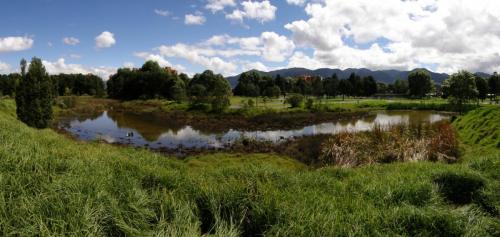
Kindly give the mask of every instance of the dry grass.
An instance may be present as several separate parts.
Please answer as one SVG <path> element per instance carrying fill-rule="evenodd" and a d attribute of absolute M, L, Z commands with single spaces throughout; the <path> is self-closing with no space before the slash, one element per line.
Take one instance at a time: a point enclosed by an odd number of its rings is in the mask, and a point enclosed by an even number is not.
<path fill-rule="evenodd" d="M 419 125 L 415 126 L 402 124 L 386 126 L 375 125 L 372 131 L 361 133 L 343 133 L 333 136 L 321 145 L 321 154 L 320 159 L 324 165 L 332 165 L 344 167 L 353 167 L 365 164 L 399 162 L 431 160 L 429 161 L 441 161 L 452 162 L 456 160 L 458 156 L 458 142 L 455 130 L 448 122 L 442 122 L 431 125 Z"/>

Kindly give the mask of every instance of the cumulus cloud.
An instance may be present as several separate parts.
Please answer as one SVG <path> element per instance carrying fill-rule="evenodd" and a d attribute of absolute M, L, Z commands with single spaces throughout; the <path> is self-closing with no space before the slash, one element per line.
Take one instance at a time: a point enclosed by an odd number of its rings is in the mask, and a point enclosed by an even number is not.
<path fill-rule="evenodd" d="M 306 0 L 286 0 L 288 4 L 302 6 L 306 3 Z"/>
<path fill-rule="evenodd" d="M 97 75 L 104 79 L 108 79 L 110 75 L 114 74 L 116 72 L 116 68 L 106 67 L 88 67 L 78 64 L 68 64 L 64 58 L 61 58 L 54 62 L 44 60 L 43 63 L 46 69 L 49 74 L 58 74 L 62 73 L 73 74 L 71 73 L 80 74 L 78 73 L 85 74 L 92 74 Z"/>
<path fill-rule="evenodd" d="M 202 42 L 195 44 L 188 44 L 180 43 L 172 45 L 163 45 L 155 49 L 158 53 L 158 55 L 167 58 L 178 58 L 186 60 L 192 64 L 199 65 L 203 67 L 225 75 L 232 75 L 240 71 L 252 68 L 260 70 L 266 70 L 270 68 L 261 62 L 241 59 L 247 57 L 259 57 L 265 61 L 276 62 L 284 62 L 293 52 L 295 48 L 295 44 L 288 38 L 273 32 L 263 32 L 260 36 L 254 37 L 233 37 L 229 35 L 216 35 Z M 143 53 L 143 56 L 150 55 L 156 54 Z"/>
<path fill-rule="evenodd" d="M 33 46 L 34 42 L 34 40 L 26 36 L 22 37 L 12 37 L 0 38 L 0 53 L 11 52 L 17 51 L 21 51 L 29 49 Z"/>
<path fill-rule="evenodd" d="M 8 64 L 0 61 L 0 74 L 6 74 L 11 72 L 11 66 Z"/>
<path fill-rule="evenodd" d="M 500 25 L 500 2 L 484 0 L 472 1 L 458 0 L 426 0 L 412 1 L 390 0 L 385 1 L 355 0 L 346 1 L 338 0 L 323 0 L 323 3 L 308 3 L 305 9 L 309 19 L 294 21 L 284 26 L 292 32 L 294 42 L 303 47 L 311 47 L 314 51 L 312 57 L 305 58 L 309 63 L 343 68 L 350 67 L 369 67 L 375 69 L 385 68 L 408 69 L 425 65 L 436 65 L 435 70 L 449 73 L 461 69 L 490 72 L 500 69 L 500 57 L 498 49 L 500 45 L 500 28 L 495 26 Z M 298 54 L 290 60 L 290 64 L 296 63 L 299 56 L 306 56 Z"/>
<path fill-rule="evenodd" d="M 76 45 L 80 43 L 80 40 L 76 38 L 72 37 L 67 37 L 63 38 L 63 43 L 67 44 L 68 45 Z"/>
<path fill-rule="evenodd" d="M 208 0 L 208 2 L 205 7 L 207 9 L 212 11 L 212 13 L 213 13 L 224 10 L 227 7 L 232 7 L 236 6 L 235 0 Z"/>
<path fill-rule="evenodd" d="M 103 32 L 95 38 L 96 46 L 98 48 L 107 48 L 111 47 L 116 44 L 116 40 L 115 39 L 114 34 L 108 31 L 105 31 Z"/>
<path fill-rule="evenodd" d="M 232 13 L 226 14 L 226 18 L 234 21 L 243 22 L 244 18 L 256 20 L 262 23 L 269 21 L 274 20 L 277 9 L 278 8 L 273 5 L 267 0 L 263 1 L 245 1 L 241 3 L 242 9 L 235 9 Z"/>
<path fill-rule="evenodd" d="M 170 13 L 172 12 L 165 10 L 155 9 L 154 12 L 156 15 L 166 17 L 172 14 Z"/>
<path fill-rule="evenodd" d="M 202 25 L 206 22 L 206 18 L 203 16 L 201 12 L 197 12 L 196 14 L 189 14 L 185 15 L 185 18 L 184 23 L 187 25 Z"/>
<path fill-rule="evenodd" d="M 187 69 L 184 66 L 180 65 L 173 65 L 167 60 L 162 56 L 157 54 L 151 54 L 147 52 L 137 52 L 133 54 L 137 57 L 144 59 L 144 61 L 154 61 L 158 63 L 161 67 L 171 67 L 177 69 L 175 70 L 184 71 Z"/>

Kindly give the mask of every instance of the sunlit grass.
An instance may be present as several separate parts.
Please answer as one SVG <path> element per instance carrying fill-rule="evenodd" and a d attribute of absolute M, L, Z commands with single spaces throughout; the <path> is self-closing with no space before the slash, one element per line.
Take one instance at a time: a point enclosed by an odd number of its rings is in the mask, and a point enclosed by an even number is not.
<path fill-rule="evenodd" d="M 248 236 L 262 234 L 268 236 L 498 236 L 499 183 L 500 155 L 497 149 L 490 146 L 483 147 L 471 143 L 464 152 L 464 162 L 454 164 L 418 162 L 363 166 L 355 169 L 334 167 L 314 169 L 288 158 L 270 154 L 224 154 L 202 155 L 181 160 L 170 158 L 144 150 L 115 147 L 103 144 L 78 142 L 67 139 L 51 130 L 37 130 L 26 127 L 15 119 L 15 106 L 12 100 L 0 100 L 0 206 L 0 236 L 198 236 L 211 233 L 216 236 Z M 461 190 L 441 188 L 442 184 L 456 184 L 458 179 L 472 184 L 466 187 L 475 197 L 465 203 L 454 203 L 446 196 Z M 483 118 L 463 118 L 471 124 L 484 124 Z"/>

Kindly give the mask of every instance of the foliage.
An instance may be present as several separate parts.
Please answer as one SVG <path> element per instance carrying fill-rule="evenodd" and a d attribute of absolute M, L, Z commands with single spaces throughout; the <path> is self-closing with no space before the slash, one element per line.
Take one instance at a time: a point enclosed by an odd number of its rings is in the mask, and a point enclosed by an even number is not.
<path fill-rule="evenodd" d="M 139 69 L 132 69 L 126 68 L 118 69 L 117 73 L 111 76 L 107 83 L 107 91 L 110 98 L 125 100 L 147 99 L 162 98 L 178 101 L 184 99 L 186 92 L 186 76 L 179 76 L 176 71 L 169 68 L 161 68 L 156 61 L 148 61 Z"/>
<path fill-rule="evenodd" d="M 475 85 L 477 89 L 478 94 L 477 95 L 479 100 L 485 100 L 487 97 L 489 91 L 488 82 L 487 80 L 481 77 L 477 76 L 475 78 Z"/>
<path fill-rule="evenodd" d="M 500 76 L 496 71 L 488 80 L 489 93 L 492 94 L 491 98 L 493 99 L 497 99 L 495 98 L 500 95 Z"/>
<path fill-rule="evenodd" d="M 85 75 L 81 74 L 61 74 L 57 75 L 52 75 L 51 77 L 55 84 L 58 96 L 81 95 L 89 95 L 99 97 L 103 97 L 105 94 L 105 85 L 102 79 L 95 75 L 89 74 Z"/>
<path fill-rule="evenodd" d="M 14 74 L 4 75 L 0 75 L 0 94 L 6 96 L 11 96 L 11 97 L 15 96 L 16 87 L 20 79 L 21 75 L 17 73 L 12 73 Z"/>
<path fill-rule="evenodd" d="M 476 88 L 475 76 L 471 73 L 467 71 L 461 71 L 451 75 L 448 79 L 444 81 L 442 88 L 444 94 L 448 97 L 451 104 L 456 105 L 461 109 L 463 105 L 471 101 L 476 99 L 478 95 L 478 92 Z"/>
<path fill-rule="evenodd" d="M 213 112 L 221 112 L 230 106 L 230 102 L 229 98 L 231 95 L 231 88 L 228 81 L 220 74 L 215 74 L 211 71 L 208 70 L 200 74 L 196 74 L 190 82 L 189 87 L 189 95 L 194 106 L 201 104 L 211 104 Z"/>
<path fill-rule="evenodd" d="M 48 127 L 49 123 L 52 119 L 53 114 L 52 110 L 53 94 L 53 84 L 44 67 L 41 60 L 37 58 L 33 58 L 26 73 L 26 68 L 27 64 L 24 58 L 21 62 L 21 66 L 22 76 L 16 89 L 16 102 L 17 108 L 16 112 L 19 119 L 20 120 L 29 126 L 39 128 L 44 128 Z"/>
<path fill-rule="evenodd" d="M 302 95 L 298 94 L 294 94 L 287 97 L 285 102 L 289 104 L 291 107 L 292 108 L 296 108 L 301 107 L 302 103 L 303 103 L 304 97 Z"/>
<path fill-rule="evenodd" d="M 429 93 L 432 92 L 434 86 L 434 82 L 432 81 L 431 76 L 429 72 L 425 70 L 415 70 L 408 75 L 408 81 L 409 95 L 412 96 L 421 98 L 425 96 Z"/>

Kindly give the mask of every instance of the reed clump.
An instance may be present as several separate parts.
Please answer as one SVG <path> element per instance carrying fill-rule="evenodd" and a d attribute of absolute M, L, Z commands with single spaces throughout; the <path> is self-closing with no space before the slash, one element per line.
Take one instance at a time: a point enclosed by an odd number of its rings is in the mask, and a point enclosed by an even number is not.
<path fill-rule="evenodd" d="M 439 161 L 452 162 L 456 161 L 459 155 L 459 146 L 455 129 L 451 126 L 449 122 L 440 122 L 435 124 L 424 124 L 414 125 L 398 124 L 385 126 L 377 125 L 369 132 L 355 133 L 344 132 L 333 136 L 325 141 L 321 146 L 321 152 L 320 159 L 323 165 L 332 165 L 344 167 L 353 167 L 366 164 L 399 162 L 418 161 Z"/>

